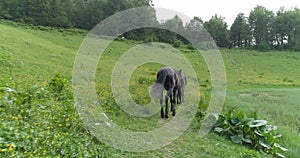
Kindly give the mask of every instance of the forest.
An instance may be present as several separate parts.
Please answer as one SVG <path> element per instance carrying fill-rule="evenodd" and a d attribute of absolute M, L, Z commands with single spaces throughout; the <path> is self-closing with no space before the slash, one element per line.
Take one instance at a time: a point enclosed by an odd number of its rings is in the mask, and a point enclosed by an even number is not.
<path fill-rule="evenodd" d="M 197 34 L 201 36 L 201 31 L 203 27 L 208 31 L 216 43 L 218 47 L 232 48 L 235 47 L 252 48 L 262 50 L 276 49 L 277 50 L 291 50 L 300 51 L 300 8 L 287 9 L 282 8 L 275 13 L 262 6 L 255 6 L 247 17 L 245 13 L 238 14 L 233 24 L 229 26 L 221 15 L 213 15 L 211 19 L 207 21 L 203 21 L 200 17 L 195 16 L 189 23 L 183 24 L 182 20 L 177 15 L 172 19 L 162 22 L 152 21 L 158 25 L 162 25 L 168 28 L 173 28 L 191 31 L 200 30 Z M 10 0 L 10 1 L 0 1 L 0 18 L 28 24 L 64 28 L 78 28 L 87 30 L 91 29 L 104 19 L 120 11 L 141 6 L 155 6 L 151 0 L 42 0 Z M 122 36 L 128 39 L 148 42 L 150 41 L 171 43 L 174 47 L 189 43 L 185 39 L 174 33 L 166 30 L 151 28 L 142 28 L 142 29 L 130 31 Z M 149 12 L 149 16 L 155 16 L 154 10 Z"/>

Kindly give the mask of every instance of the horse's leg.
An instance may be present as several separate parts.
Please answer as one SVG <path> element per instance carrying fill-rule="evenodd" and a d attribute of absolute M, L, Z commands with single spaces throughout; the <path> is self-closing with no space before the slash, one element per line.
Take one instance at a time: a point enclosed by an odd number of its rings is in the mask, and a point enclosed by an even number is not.
<path fill-rule="evenodd" d="M 177 94 L 177 104 L 181 104 L 182 100 L 181 102 L 181 89 L 179 87 Z"/>
<path fill-rule="evenodd" d="M 176 106 L 175 108 L 176 104 L 175 103 L 172 107 L 172 116 L 175 116 L 176 114 Z"/>
<path fill-rule="evenodd" d="M 166 103 L 165 112 L 165 118 L 168 118 L 168 104 L 169 96 L 166 95 L 165 98 L 165 105 Z"/>
<path fill-rule="evenodd" d="M 174 107 L 174 102 L 176 102 L 176 89 L 174 89 L 172 95 L 170 96 L 174 95 L 173 96 L 171 99 L 171 111 L 173 111 Z"/>
<path fill-rule="evenodd" d="M 165 99 L 166 106 L 165 113 L 165 118 L 166 118 L 170 117 L 168 115 L 168 109 L 169 111 L 168 106 L 168 102 L 171 96 L 171 98 L 172 99 L 172 98 L 171 94 L 172 96 L 173 88 L 170 88 L 167 93 Z M 172 100 L 171 100 L 170 101 L 172 106 Z"/>
<path fill-rule="evenodd" d="M 165 99 L 165 105 L 166 103 L 165 112 L 165 118 L 168 118 L 168 98 L 169 98 L 166 94 Z"/>
<path fill-rule="evenodd" d="M 177 89 L 173 91 L 174 97 L 173 95 L 173 100 L 171 104 L 172 117 L 173 116 L 177 115 L 176 114 L 176 109 L 175 105 L 176 107 L 176 102 L 178 95 L 178 89 Z"/>
<path fill-rule="evenodd" d="M 164 114 L 163 105 L 163 93 L 162 93 L 160 98 L 161 112 L 161 118 L 164 118 Z"/>

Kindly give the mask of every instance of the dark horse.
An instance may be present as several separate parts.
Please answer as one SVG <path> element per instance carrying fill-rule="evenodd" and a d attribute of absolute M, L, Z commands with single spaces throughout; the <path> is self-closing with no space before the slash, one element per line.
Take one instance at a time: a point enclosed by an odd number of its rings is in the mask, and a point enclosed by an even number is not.
<path fill-rule="evenodd" d="M 187 83 L 187 80 L 185 74 L 181 71 L 183 70 L 175 70 L 175 74 L 177 75 L 178 79 L 178 81 L 174 90 L 178 92 L 174 92 L 175 95 L 176 93 L 175 97 L 176 95 L 176 100 L 177 104 L 181 104 L 184 100 L 184 95 L 185 87 Z"/>
<path fill-rule="evenodd" d="M 184 89 L 187 82 L 186 83 L 186 78 L 184 74 L 183 74 L 181 70 L 175 70 L 169 67 L 164 67 L 159 70 L 157 74 L 157 78 L 156 83 L 161 85 L 164 88 L 159 88 L 158 92 L 157 92 L 159 96 L 161 108 L 161 117 L 164 118 L 168 118 L 168 102 L 170 98 L 172 115 L 174 116 L 176 115 L 176 111 L 175 104 L 176 106 L 176 101 L 179 103 L 183 102 Z M 164 89 L 167 90 L 167 94 L 165 96 L 165 103 L 166 105 L 165 110 L 164 112 L 163 103 L 164 98 L 163 97 L 163 93 Z"/>

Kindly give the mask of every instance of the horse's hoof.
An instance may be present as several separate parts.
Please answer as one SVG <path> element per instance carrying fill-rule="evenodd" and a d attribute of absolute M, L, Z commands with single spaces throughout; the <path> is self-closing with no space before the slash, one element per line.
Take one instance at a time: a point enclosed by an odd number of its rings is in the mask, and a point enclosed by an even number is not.
<path fill-rule="evenodd" d="M 175 116 L 176 114 L 176 112 L 174 112 L 173 111 L 172 116 Z"/>
<path fill-rule="evenodd" d="M 167 115 L 165 115 L 165 118 L 169 118 L 169 116 Z"/>
<path fill-rule="evenodd" d="M 165 111 L 161 110 L 161 118 L 164 118 L 165 113 L 163 112 Z"/>

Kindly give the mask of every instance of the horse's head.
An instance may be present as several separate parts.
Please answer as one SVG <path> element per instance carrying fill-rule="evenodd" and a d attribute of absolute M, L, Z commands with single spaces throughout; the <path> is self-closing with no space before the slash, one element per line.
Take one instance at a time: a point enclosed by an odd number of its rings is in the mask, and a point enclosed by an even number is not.
<path fill-rule="evenodd" d="M 175 73 L 177 77 L 176 82 L 177 80 L 177 85 L 181 86 L 185 86 L 187 81 L 186 82 L 186 77 L 182 70 L 182 69 L 178 70 L 175 70 Z"/>

